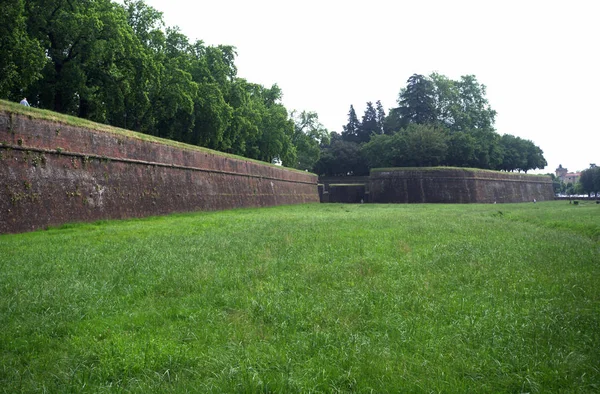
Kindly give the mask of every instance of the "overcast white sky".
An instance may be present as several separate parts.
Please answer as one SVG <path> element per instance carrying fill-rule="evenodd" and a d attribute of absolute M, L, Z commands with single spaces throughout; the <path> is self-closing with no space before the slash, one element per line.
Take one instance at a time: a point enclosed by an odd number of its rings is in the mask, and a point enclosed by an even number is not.
<path fill-rule="evenodd" d="M 360 120 L 369 101 L 381 100 L 386 111 L 395 106 L 398 93 L 412 73 L 427 74 L 436 71 L 453 79 L 472 73 L 487 87 L 487 97 L 493 109 L 497 110 L 496 129 L 501 134 L 511 134 L 531 140 L 543 150 L 549 165 L 541 172 L 553 172 L 560 163 L 571 171 L 586 169 L 591 162 L 600 165 L 600 129 L 598 119 L 600 98 L 600 0 L 545 1 L 529 0 L 466 1 L 437 0 L 403 1 L 382 0 L 356 1 L 306 0 L 302 1 L 252 0 L 187 1 L 183 0 L 146 0 L 147 4 L 162 12 L 167 26 L 179 26 L 192 42 L 198 38 L 210 45 L 226 44 L 237 47 L 238 76 L 266 86 L 277 83 L 283 91 L 283 103 L 289 109 L 316 111 L 327 130 L 340 132 L 347 119 L 348 108 L 353 104 Z"/>

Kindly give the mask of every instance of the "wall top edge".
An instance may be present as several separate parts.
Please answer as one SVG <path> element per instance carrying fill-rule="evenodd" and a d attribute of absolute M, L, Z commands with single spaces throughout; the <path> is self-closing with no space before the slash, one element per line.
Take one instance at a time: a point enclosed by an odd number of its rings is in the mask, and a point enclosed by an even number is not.
<path fill-rule="evenodd" d="M 9 116 L 14 115 L 32 120 L 42 121 L 57 124 L 85 129 L 89 131 L 96 132 L 107 133 L 119 136 L 141 140 L 147 142 L 156 143 L 193 151 L 197 151 L 222 157 L 254 163 L 288 171 L 300 173 L 305 173 L 307 172 L 288 167 L 282 167 L 269 163 L 241 156 L 218 151 L 203 147 L 167 139 L 104 124 L 94 122 L 89 120 L 45 110 L 29 107 L 25 107 L 19 104 L 3 100 L 0 100 L 0 116 Z"/>

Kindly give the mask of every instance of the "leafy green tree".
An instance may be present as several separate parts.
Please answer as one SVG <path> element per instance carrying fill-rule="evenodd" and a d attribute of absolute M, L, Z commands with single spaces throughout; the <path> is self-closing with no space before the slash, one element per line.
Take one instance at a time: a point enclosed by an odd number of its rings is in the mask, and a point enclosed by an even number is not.
<path fill-rule="evenodd" d="M 356 176 L 367 175 L 369 172 L 369 168 L 365 159 L 362 154 L 361 147 L 359 144 L 344 140 L 338 133 L 332 133 L 330 145 L 324 147 L 320 158 L 315 165 L 314 170 L 318 175 L 339 176 L 343 176 L 352 175 Z"/>
<path fill-rule="evenodd" d="M 195 121 L 192 133 L 188 141 L 189 143 L 219 150 L 226 150 L 231 148 L 231 141 L 225 139 L 225 133 L 232 120 L 233 114 L 233 108 L 226 102 L 222 92 L 218 84 L 213 82 L 202 82 L 198 84 L 198 93 L 195 98 L 194 103 L 194 117 Z"/>
<path fill-rule="evenodd" d="M 405 147 L 404 137 L 402 133 L 398 133 L 393 135 L 388 135 L 386 134 L 373 136 L 370 141 L 362 146 L 361 151 L 368 164 L 369 168 L 380 168 L 401 166 Z"/>
<path fill-rule="evenodd" d="M 457 84 L 462 111 L 456 113 L 456 121 L 453 126 L 455 130 L 483 129 L 488 130 L 493 130 L 493 126 L 495 121 L 496 111 L 492 110 L 486 97 L 486 86 L 478 83 L 474 75 L 461 76 Z"/>
<path fill-rule="evenodd" d="M 500 138 L 499 143 L 502 154 L 502 161 L 495 169 L 507 171 L 521 171 L 526 172 L 533 169 L 543 169 L 547 164 L 543 156 L 543 151 L 532 142 L 532 141 L 506 134 Z"/>
<path fill-rule="evenodd" d="M 523 169 L 526 173 L 528 170 L 543 169 L 547 166 L 547 162 L 543 155 L 543 151 L 531 141 L 527 140 L 526 139 L 527 143 L 526 147 L 527 157 L 527 168 Z"/>
<path fill-rule="evenodd" d="M 100 84 L 111 77 L 110 73 L 118 73 L 118 67 L 114 64 L 122 55 L 121 28 L 128 28 L 122 7 L 108 0 L 97 0 L 85 2 L 76 2 L 64 0 L 33 0 L 26 2 L 26 7 L 28 31 L 31 37 L 41 43 L 45 51 L 47 61 L 43 70 L 43 77 L 30 91 L 30 95 L 44 107 L 60 112 L 87 117 L 103 121 L 105 116 L 105 110 L 102 101 L 102 88 Z"/>
<path fill-rule="evenodd" d="M 404 160 L 406 166 L 413 166 L 417 167 L 430 166 L 437 166 L 444 163 L 447 151 L 446 139 L 443 130 L 427 125 L 411 124 L 401 133 L 405 135 L 405 142 L 406 146 Z"/>
<path fill-rule="evenodd" d="M 457 116 L 462 110 L 459 90 L 456 82 L 443 75 L 434 72 L 429 77 L 433 83 L 434 91 L 434 98 L 437 117 L 436 122 L 440 125 L 451 131 L 455 131 L 456 129 L 455 125 L 457 121 Z"/>
<path fill-rule="evenodd" d="M 291 117 L 294 122 L 294 134 L 292 140 L 293 145 L 296 147 L 297 157 L 295 168 L 303 170 L 312 171 L 315 164 L 320 159 L 320 144 L 328 145 L 330 141 L 329 133 L 325 127 L 320 123 L 316 112 L 309 112 L 305 111 L 299 112 L 293 111 Z"/>
<path fill-rule="evenodd" d="M 395 133 L 401 129 L 403 123 L 402 118 L 400 112 L 400 108 L 396 107 L 391 109 L 389 113 L 385 118 L 383 122 L 383 128 L 384 134 L 391 135 Z"/>
<path fill-rule="evenodd" d="M 238 80 L 237 102 L 232 105 L 234 109 L 232 122 L 232 126 L 238 128 L 232 131 L 243 135 L 243 152 L 231 152 L 238 154 L 242 154 L 247 157 L 269 162 L 276 158 L 282 161 L 285 166 L 294 166 L 296 159 L 296 149 L 292 143 L 294 132 L 294 122 L 289 118 L 287 110 L 281 103 L 281 89 L 275 84 L 270 88 L 266 88 L 261 85 L 249 83 L 242 80 Z"/>
<path fill-rule="evenodd" d="M 134 33 L 144 47 L 151 48 L 156 52 L 161 51 L 157 45 L 157 43 L 161 41 L 156 39 L 156 35 L 161 33 L 161 29 L 164 25 L 163 16 L 162 12 L 159 11 L 148 5 L 142 0 L 124 0 L 124 8 L 126 12 L 128 24 L 132 27 Z"/>
<path fill-rule="evenodd" d="M 600 167 L 593 166 L 589 168 L 582 171 L 579 180 L 579 182 L 582 192 L 588 194 L 595 193 L 597 197 L 600 192 Z"/>
<path fill-rule="evenodd" d="M 445 165 L 459 167 L 470 167 L 475 166 L 476 160 L 475 149 L 476 151 L 477 141 L 470 133 L 451 133 L 447 139 L 447 145 L 448 147 Z"/>
<path fill-rule="evenodd" d="M 161 30 L 164 25 L 162 18 L 162 13 L 147 5 L 141 0 L 125 0 L 123 8 L 125 12 L 128 24 L 134 36 L 123 69 L 123 76 L 118 87 L 118 98 L 122 97 L 123 110 L 113 112 L 108 118 L 111 124 L 126 128 L 151 134 L 156 134 L 156 122 L 154 101 L 161 90 L 162 76 L 165 70 L 164 61 L 164 53 L 166 42 L 165 33 Z"/>
<path fill-rule="evenodd" d="M 371 168 L 378 167 L 412 167 L 435 166 L 444 164 L 448 148 L 446 140 L 446 134 L 442 129 L 427 125 L 410 124 L 408 127 L 393 135 L 382 135 L 376 136 L 368 143 L 363 146 L 363 154 Z"/>
<path fill-rule="evenodd" d="M 472 129 L 466 132 L 476 141 L 474 148 L 474 153 L 475 159 L 469 167 L 487 169 L 499 169 L 503 160 L 503 152 L 500 143 L 500 136 L 492 130 L 484 129 Z"/>
<path fill-rule="evenodd" d="M 0 26 L 0 98 L 19 100 L 26 94 L 31 84 L 42 77 L 41 73 L 46 60 L 43 49 L 38 41 L 28 35 L 24 0 L 3 0 L 0 4 L 0 15 L 2 15 L 2 22 Z"/>
<path fill-rule="evenodd" d="M 527 151 L 524 142 L 521 138 L 508 134 L 503 134 L 499 141 L 502 151 L 502 161 L 497 169 L 508 171 L 515 171 L 527 167 Z"/>
<path fill-rule="evenodd" d="M 476 129 L 482 129 L 493 130 L 496 113 L 490 106 L 486 97 L 486 86 L 479 83 L 474 75 L 469 75 L 461 76 L 460 80 L 456 81 L 450 79 L 443 75 L 436 73 L 431 73 L 430 78 L 434 86 L 434 94 L 437 111 L 437 120 L 439 124 L 447 128 L 452 132 L 465 131 Z"/>

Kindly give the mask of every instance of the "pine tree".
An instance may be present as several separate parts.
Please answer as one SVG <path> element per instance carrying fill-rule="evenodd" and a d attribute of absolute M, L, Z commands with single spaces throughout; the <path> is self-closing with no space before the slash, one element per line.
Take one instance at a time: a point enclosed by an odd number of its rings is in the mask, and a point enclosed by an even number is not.
<path fill-rule="evenodd" d="M 384 134 L 384 124 L 386 116 L 384 109 L 380 100 L 379 99 L 376 103 L 376 107 L 377 115 L 376 114 L 378 130 L 376 134 Z"/>
<path fill-rule="evenodd" d="M 434 85 L 429 79 L 422 75 L 414 74 L 407 80 L 407 87 L 402 90 L 398 101 L 400 114 L 402 118 L 402 126 L 404 127 L 411 123 L 420 124 L 431 124 L 436 123 L 437 115 L 434 92 Z"/>
<path fill-rule="evenodd" d="M 359 143 L 359 132 L 361 125 L 358 119 L 355 111 L 352 104 L 350 110 L 348 114 L 348 122 L 343 128 L 342 135 L 342 139 L 345 141 Z"/>
<path fill-rule="evenodd" d="M 363 116 L 361 125 L 360 126 L 358 134 L 358 143 L 364 143 L 369 141 L 372 135 L 380 134 L 379 129 L 377 114 L 376 110 L 373 106 L 372 102 L 367 102 L 367 107 Z"/>

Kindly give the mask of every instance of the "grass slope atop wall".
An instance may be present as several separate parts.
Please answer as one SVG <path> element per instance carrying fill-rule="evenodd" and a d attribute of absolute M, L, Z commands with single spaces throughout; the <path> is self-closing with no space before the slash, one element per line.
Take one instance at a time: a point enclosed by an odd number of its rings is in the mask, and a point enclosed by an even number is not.
<path fill-rule="evenodd" d="M 280 167 L 257 161 L 95 123 L 43 110 L 33 109 L 2 101 L 0 107 L 0 233 L 27 231 L 68 222 L 118 218 L 139 217 L 177 212 L 302 203 L 318 201 L 317 177 L 313 174 Z"/>

